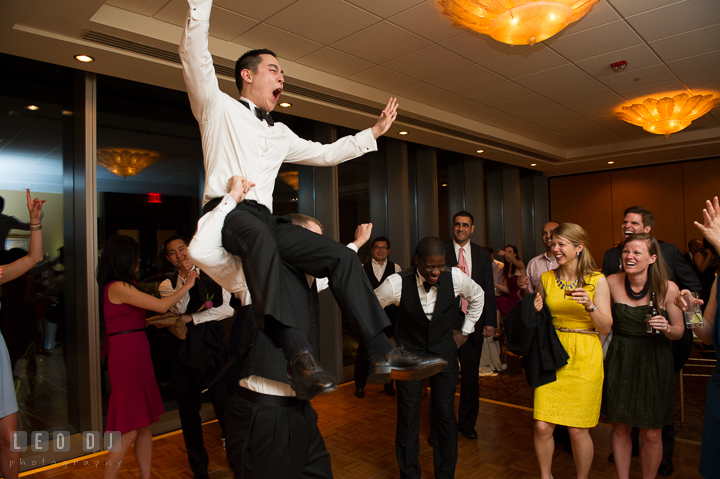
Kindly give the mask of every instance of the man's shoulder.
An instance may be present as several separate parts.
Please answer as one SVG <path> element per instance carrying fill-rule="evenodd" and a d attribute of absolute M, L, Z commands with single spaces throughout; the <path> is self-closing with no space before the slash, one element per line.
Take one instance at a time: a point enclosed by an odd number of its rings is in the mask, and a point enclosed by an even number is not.
<path fill-rule="evenodd" d="M 536 256 L 531 259 L 530 260 L 527 265 L 527 269 L 529 269 L 531 265 L 533 265 L 539 262 L 544 259 L 545 255 L 544 253 L 541 254 Z"/>
<path fill-rule="evenodd" d="M 671 243 L 659 242 L 658 242 L 660 249 L 663 254 L 664 255 L 671 254 L 675 254 L 679 253 L 679 248 L 675 245 Z"/>
<path fill-rule="evenodd" d="M 616 245 L 609 249 L 604 252 L 604 257 L 613 255 L 617 255 L 621 254 L 622 250 L 622 243 Z"/>

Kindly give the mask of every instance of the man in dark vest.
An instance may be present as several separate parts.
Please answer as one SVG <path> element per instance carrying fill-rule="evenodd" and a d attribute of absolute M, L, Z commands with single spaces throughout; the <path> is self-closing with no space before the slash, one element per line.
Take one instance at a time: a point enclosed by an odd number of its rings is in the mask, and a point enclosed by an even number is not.
<path fill-rule="evenodd" d="M 434 438 L 434 472 L 437 479 L 445 479 L 454 477 L 458 454 L 457 437 L 458 433 L 454 410 L 454 399 L 458 376 L 457 351 L 473 332 L 477 321 L 482 314 L 485 295 L 483 289 L 457 268 L 446 269 L 445 245 L 438 237 L 425 237 L 418 243 L 414 259 L 416 267 L 388 277 L 375 291 L 382 307 L 393 305 L 396 321 L 395 337 L 399 347 L 421 356 L 438 355 L 446 360 L 447 364 L 443 370 L 429 378 L 431 390 L 434 423 L 431 433 Z M 419 445 L 420 402 L 422 397 L 423 381 L 397 381 L 398 413 L 396 433 L 396 455 L 402 478 L 420 478 Z M 454 329 L 459 305 L 458 296 L 469 302 L 461 329 Z"/>
<path fill-rule="evenodd" d="M 374 290 L 389 276 L 400 272 L 402 268 L 397 264 L 389 261 L 390 245 L 389 239 L 385 237 L 376 237 L 371 244 L 371 261 L 364 263 L 363 268 Z M 367 383 L 367 363 L 368 359 L 367 350 L 365 344 L 361 341 L 358 346 L 355 364 L 354 375 L 354 379 L 356 388 L 355 392 L 355 396 L 359 398 L 364 398 L 364 389 Z M 388 338 L 392 338 L 394 334 L 395 319 L 391 307 L 387 307 L 385 310 L 391 323 L 384 331 Z M 387 394 L 393 396 L 396 394 L 392 382 L 384 385 L 384 389 Z"/>
<path fill-rule="evenodd" d="M 479 411 L 479 389 L 478 372 L 484 339 L 494 335 L 497 319 L 492 262 L 492 256 L 482 247 L 469 241 L 474 229 L 474 219 L 471 213 L 462 210 L 453 216 L 453 239 L 446 244 L 446 259 L 448 267 L 463 266 L 463 272 L 482 288 L 485 293 L 484 308 L 473 333 L 458 351 L 461 371 L 461 389 L 458 410 L 458 429 L 465 438 L 473 440 L 478 438 L 475 426 Z M 459 329 L 465 320 L 464 303 L 459 310 L 455 322 L 455 328 Z"/>
<path fill-rule="evenodd" d="M 177 353 L 171 378 L 171 388 L 174 390 L 189 462 L 194 478 L 207 478 L 209 459 L 203 440 L 200 411 L 202 399 L 201 392 L 207 389 L 218 371 L 226 360 L 227 352 L 224 340 L 224 332 L 221 320 L 232 316 L 234 312 L 230 304 L 231 295 L 193 265 L 188 258 L 186 240 L 179 236 L 174 236 L 165 241 L 163 249 L 166 259 L 177 269 L 159 285 L 160 296 L 167 297 L 183 286 L 188 273 L 194 269 L 200 274 L 194 286 L 171 310 L 182 318 L 188 327 L 185 340 L 176 339 L 175 348 Z M 208 390 L 224 439 L 225 435 L 224 413 L 226 396 L 224 387 L 214 385 Z"/>

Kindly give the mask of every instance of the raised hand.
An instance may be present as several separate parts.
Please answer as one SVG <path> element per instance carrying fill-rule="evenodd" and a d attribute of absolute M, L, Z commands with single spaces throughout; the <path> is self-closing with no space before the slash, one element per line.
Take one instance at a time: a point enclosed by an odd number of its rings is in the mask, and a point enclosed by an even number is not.
<path fill-rule="evenodd" d="M 383 135 L 391 126 L 397 116 L 397 110 L 399 105 L 396 98 L 391 97 L 387 105 L 380 115 L 375 125 L 371 128 L 374 138 L 376 139 Z"/>
<path fill-rule="evenodd" d="M 703 211 L 704 221 L 703 225 L 695 221 L 694 224 L 700 230 L 705 237 L 716 249 L 720 249 L 720 203 L 716 195 L 711 203 L 710 199 L 706 201 L 706 207 Z"/>
<path fill-rule="evenodd" d="M 352 242 L 359 248 L 363 245 L 370 239 L 372 231 L 372 223 L 368 223 L 366 224 L 360 224 L 356 229 L 355 236 L 355 240 Z"/>
<path fill-rule="evenodd" d="M 42 215 L 42 204 L 47 200 L 40 200 L 37 198 L 31 200 L 31 194 L 29 188 L 26 191 L 27 205 L 30 217 L 31 223 L 39 223 L 41 219 Z"/>

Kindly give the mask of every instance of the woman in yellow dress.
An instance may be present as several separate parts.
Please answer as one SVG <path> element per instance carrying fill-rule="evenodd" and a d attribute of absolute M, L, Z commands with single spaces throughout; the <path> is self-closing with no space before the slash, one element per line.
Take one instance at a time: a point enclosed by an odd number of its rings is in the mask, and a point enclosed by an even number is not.
<path fill-rule="evenodd" d="M 610 294 L 606 278 L 598 272 L 592 257 L 586 246 L 588 240 L 586 231 L 577 224 L 563 223 L 553 231 L 552 250 L 558 264 L 558 268 L 542 274 L 535 300 L 535 310 L 540 311 L 545 301 L 549 309 L 560 340 L 570 357 L 567 365 L 557 370 L 557 380 L 534 389 L 534 444 L 543 479 L 552 479 L 551 467 L 554 449 L 553 430 L 557 424 L 568 426 L 578 479 L 588 478 L 594 452 L 593 443 L 588 430 L 598 423 L 602 396 L 603 374 L 603 354 L 599 334 L 608 335 L 612 325 Z M 573 292 L 566 296 L 568 290 Z"/>

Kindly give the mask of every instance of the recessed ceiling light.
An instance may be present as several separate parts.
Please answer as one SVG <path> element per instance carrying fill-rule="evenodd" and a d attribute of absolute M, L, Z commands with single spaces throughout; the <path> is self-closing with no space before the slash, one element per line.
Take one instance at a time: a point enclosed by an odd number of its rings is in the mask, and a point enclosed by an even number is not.
<path fill-rule="evenodd" d="M 479 149 L 475 152 L 479 153 L 483 153 L 485 151 L 481 149 Z"/>
<path fill-rule="evenodd" d="M 608 161 L 608 165 L 609 163 L 610 165 L 616 163 L 613 161 Z"/>
<path fill-rule="evenodd" d="M 292 104 L 288 102 L 283 102 L 279 104 L 280 107 L 287 108 L 292 106 Z"/>
<path fill-rule="evenodd" d="M 96 60 L 92 57 L 87 55 L 81 54 L 79 55 L 75 55 L 74 58 L 78 61 L 82 62 L 87 63 L 95 61 Z"/>
<path fill-rule="evenodd" d="M 537 163 L 531 163 L 530 166 L 533 167 L 537 166 Z"/>
<path fill-rule="evenodd" d="M 38 110 L 39 108 L 38 106 L 34 105 L 29 105 L 25 108 L 32 111 Z"/>
<path fill-rule="evenodd" d="M 406 131 L 400 131 L 399 134 L 402 135 L 406 135 L 409 133 Z"/>
<path fill-rule="evenodd" d="M 72 111 L 68 110 L 63 110 L 62 113 L 63 116 L 70 116 L 74 113 Z"/>
<path fill-rule="evenodd" d="M 440 186 L 445 187 L 447 186 L 447 183 L 444 183 Z"/>

